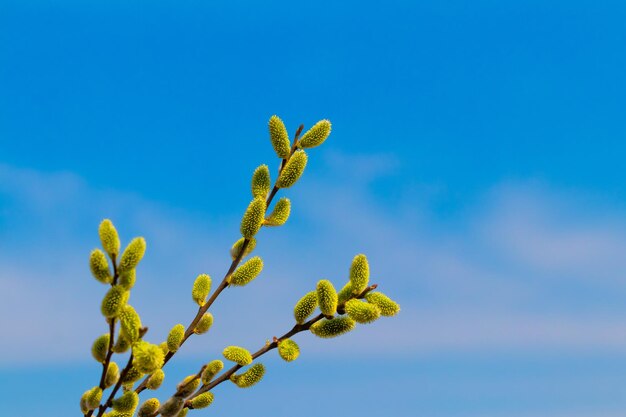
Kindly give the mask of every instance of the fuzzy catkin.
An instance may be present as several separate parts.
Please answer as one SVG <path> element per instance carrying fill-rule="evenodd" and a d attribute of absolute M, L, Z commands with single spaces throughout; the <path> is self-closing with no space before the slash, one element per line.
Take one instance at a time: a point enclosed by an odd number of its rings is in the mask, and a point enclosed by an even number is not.
<path fill-rule="evenodd" d="M 201 382 L 197 375 L 193 374 L 186 377 L 178 384 L 177 389 L 176 395 L 184 398 L 192 394 L 199 386 Z"/>
<path fill-rule="evenodd" d="M 165 375 L 163 370 L 162 369 L 158 369 L 152 373 L 146 382 L 146 388 L 151 390 L 155 390 L 159 388 L 161 385 L 164 379 Z"/>
<path fill-rule="evenodd" d="M 119 275 L 117 283 L 121 286 L 127 290 L 130 290 L 135 285 L 136 279 L 136 271 L 137 270 L 133 269 L 120 274 Z"/>
<path fill-rule="evenodd" d="M 335 314 L 337 306 L 338 300 L 337 292 L 332 284 L 329 280 L 320 280 L 317 285 L 317 296 L 318 304 L 322 313 L 326 316 L 331 316 Z"/>
<path fill-rule="evenodd" d="M 142 237 L 137 237 L 132 240 L 125 249 L 121 257 L 118 267 L 118 272 L 121 274 L 129 271 L 135 268 L 139 263 L 143 257 L 145 253 L 146 247 L 146 240 Z"/>
<path fill-rule="evenodd" d="M 205 313 L 201 318 L 196 326 L 194 330 L 194 333 L 199 334 L 203 334 L 207 332 L 208 332 L 212 325 L 214 320 L 213 315 L 210 313 Z"/>
<path fill-rule="evenodd" d="M 379 292 L 371 292 L 366 294 L 365 299 L 370 303 L 374 305 L 379 308 L 381 315 L 388 317 L 395 316 L 400 310 L 400 306 L 383 293 Z"/>
<path fill-rule="evenodd" d="M 296 304 L 294 308 L 294 317 L 297 323 L 300 324 L 304 323 L 310 315 L 314 312 L 318 305 L 317 291 L 311 291 L 303 296 Z"/>
<path fill-rule="evenodd" d="M 201 379 L 203 384 L 209 384 L 214 377 L 223 369 L 224 363 L 220 360 L 214 360 L 207 364 L 201 375 Z"/>
<path fill-rule="evenodd" d="M 269 126 L 270 140 L 274 149 L 276 153 L 279 158 L 284 159 L 288 158 L 291 150 L 291 147 L 287 130 L 282 120 L 278 116 L 274 115 L 269 119 Z"/>
<path fill-rule="evenodd" d="M 207 296 L 209 295 L 211 287 L 211 279 L 209 275 L 205 274 L 200 274 L 194 282 L 192 289 L 192 298 L 199 306 L 203 306 L 205 304 Z"/>
<path fill-rule="evenodd" d="M 300 352 L 299 347 L 296 342 L 290 339 L 284 339 L 286 340 L 279 341 L 277 349 L 281 358 L 288 362 L 294 361 L 299 356 Z"/>
<path fill-rule="evenodd" d="M 179 413 L 183 408 L 184 404 L 184 398 L 179 397 L 177 396 L 173 396 L 164 403 L 163 403 L 159 409 L 159 413 L 164 417 L 177 417 Z"/>
<path fill-rule="evenodd" d="M 114 318 L 118 316 L 124 307 L 128 299 L 129 295 L 128 291 L 120 285 L 116 285 L 111 287 L 104 297 L 102 301 L 101 307 L 101 311 L 104 316 L 108 318 Z"/>
<path fill-rule="evenodd" d="M 120 376 L 119 369 L 118 365 L 114 362 L 111 361 L 108 366 L 104 381 L 104 385 L 105 389 L 110 387 L 114 385 L 118 381 Z"/>
<path fill-rule="evenodd" d="M 141 341 L 133 345 L 133 366 L 139 371 L 146 374 L 151 373 L 162 367 L 164 359 L 164 353 L 158 345 L 153 344 L 143 341 Z"/>
<path fill-rule="evenodd" d="M 356 323 L 351 317 L 339 317 L 332 319 L 323 319 L 313 324 L 310 328 L 311 333 L 322 338 L 332 338 L 346 333 L 354 329 Z"/>
<path fill-rule="evenodd" d="M 109 344 L 110 342 L 110 335 L 107 333 L 100 336 L 93 342 L 91 350 L 92 355 L 97 362 L 103 363 L 105 362 Z"/>
<path fill-rule="evenodd" d="M 230 278 L 229 284 L 236 286 L 244 286 L 249 283 L 257 277 L 261 272 L 263 268 L 263 262 L 261 258 L 257 256 L 251 258 L 237 268 Z"/>
<path fill-rule="evenodd" d="M 105 254 L 99 249 L 95 249 L 91 252 L 89 261 L 90 269 L 92 274 L 99 282 L 107 284 L 112 282 L 113 277 L 111 276 L 107 258 Z"/>
<path fill-rule="evenodd" d="M 190 402 L 193 409 L 200 409 L 208 407 L 213 401 L 214 399 L 214 395 L 210 392 L 204 392 L 191 400 Z"/>
<path fill-rule="evenodd" d="M 381 313 L 379 308 L 372 304 L 368 303 L 355 299 L 350 299 L 345 305 L 345 310 L 349 317 L 356 321 L 358 323 L 363 324 L 370 323 L 374 321 L 379 318 Z"/>
<path fill-rule="evenodd" d="M 128 412 L 133 413 L 138 404 L 139 400 L 138 394 L 134 391 L 128 391 L 121 396 L 114 400 L 113 399 L 112 405 L 114 410 L 124 412 Z"/>
<path fill-rule="evenodd" d="M 288 188 L 294 185 L 302 175 L 306 167 L 308 158 L 306 153 L 301 150 L 297 150 L 290 158 L 283 168 L 276 183 L 277 188 Z"/>
<path fill-rule="evenodd" d="M 123 336 L 132 343 L 139 339 L 139 330 L 141 327 L 141 321 L 139 316 L 135 310 L 131 305 L 126 305 L 123 309 L 119 316 L 121 327 L 121 332 Z"/>
<path fill-rule="evenodd" d="M 352 288 L 353 294 L 357 295 L 366 289 L 368 285 L 370 272 L 369 271 L 369 265 L 366 256 L 361 254 L 355 256 L 352 262 L 350 269 L 350 281 Z"/>
<path fill-rule="evenodd" d="M 248 364 L 252 363 L 252 357 L 250 352 L 246 349 L 241 347 L 235 346 L 229 346 L 223 350 L 223 355 L 226 359 L 236 363 L 242 366 L 248 365 Z"/>
<path fill-rule="evenodd" d="M 176 324 L 170 331 L 168 335 L 166 343 L 169 351 L 173 352 L 177 351 L 184 337 L 185 331 L 185 327 L 181 324 Z"/>
<path fill-rule="evenodd" d="M 247 208 L 242 219 L 240 227 L 241 235 L 245 238 L 250 239 L 254 237 L 261 227 L 265 218 L 266 206 L 266 200 L 262 197 L 255 197 Z"/>
<path fill-rule="evenodd" d="M 260 165 L 254 172 L 252 178 L 251 185 L 251 189 L 253 198 L 261 197 L 262 198 L 266 198 L 270 190 L 271 184 L 271 179 L 269 169 L 267 165 Z"/>
<path fill-rule="evenodd" d="M 289 217 L 291 208 L 291 204 L 289 199 L 282 197 L 276 204 L 271 214 L 265 219 L 264 224 L 266 226 L 280 226 L 285 224 Z"/>
<path fill-rule="evenodd" d="M 245 238 L 241 238 L 235 242 L 231 248 L 230 253 L 232 261 L 233 260 L 237 259 L 242 248 L 245 240 Z M 241 257 L 243 259 L 255 249 L 256 245 L 256 238 L 250 238 L 243 254 Z"/>
<path fill-rule="evenodd" d="M 120 248 L 120 240 L 117 231 L 114 226 L 112 222 L 108 219 L 104 219 L 99 226 L 99 236 L 103 247 L 106 252 L 111 256 L 115 256 L 119 254 Z"/>
<path fill-rule="evenodd" d="M 260 363 L 255 363 L 247 370 L 243 373 L 238 375 L 234 374 L 230 376 L 230 380 L 238 386 L 238 387 L 243 388 L 251 387 L 260 381 L 264 375 L 265 371 L 264 365 Z"/>
<path fill-rule="evenodd" d="M 321 145 L 327 139 L 330 134 L 331 130 L 331 122 L 325 119 L 318 122 L 307 131 L 300 139 L 297 144 L 299 148 L 312 148 Z"/>
<path fill-rule="evenodd" d="M 154 417 L 157 413 L 160 406 L 160 401 L 156 398 L 150 398 L 143 403 L 140 407 L 138 411 L 137 417 Z"/>

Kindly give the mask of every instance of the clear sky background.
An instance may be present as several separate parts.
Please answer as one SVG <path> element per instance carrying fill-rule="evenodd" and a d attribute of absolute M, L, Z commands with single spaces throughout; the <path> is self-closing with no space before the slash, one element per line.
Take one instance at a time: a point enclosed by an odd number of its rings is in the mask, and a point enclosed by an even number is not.
<path fill-rule="evenodd" d="M 143 235 L 149 244 L 131 300 L 150 329 L 148 340 L 159 343 L 176 322 L 187 324 L 196 310 L 188 292 L 197 273 L 209 273 L 218 281 L 229 265 L 227 249 L 238 236 L 239 219 L 250 199 L 249 178 L 256 165 L 277 166 L 265 126 L 272 113 L 282 117 L 290 131 L 328 117 L 334 130 L 324 146 L 312 150 L 304 179 L 282 194 L 292 199 L 292 215 L 286 227 L 262 230 L 257 251 L 267 264 L 261 277 L 244 289 L 229 289 L 214 306 L 215 324 L 209 335 L 191 339 L 169 366 L 162 400 L 178 381 L 233 343 L 253 349 L 290 328 L 292 304 L 323 277 L 342 285 L 354 254 L 368 254 L 374 282 L 403 305 L 401 314 L 329 341 L 299 334 L 302 356 L 290 365 L 268 354 L 266 380 L 249 391 L 222 383 L 211 408 L 190 415 L 309 417 L 322 415 L 424 417 L 622 417 L 626 409 L 626 6 L 623 1 L 337 1 L 291 2 L 186 1 L 168 2 L 3 0 L 0 9 L 0 415 L 61 417 L 77 415 L 80 394 L 96 383 L 101 368 L 88 354 L 92 339 L 107 330 L 98 309 L 105 288 L 90 277 L 87 261 L 90 250 L 98 245 L 97 226 L 102 218 L 112 218 L 124 241 Z"/>

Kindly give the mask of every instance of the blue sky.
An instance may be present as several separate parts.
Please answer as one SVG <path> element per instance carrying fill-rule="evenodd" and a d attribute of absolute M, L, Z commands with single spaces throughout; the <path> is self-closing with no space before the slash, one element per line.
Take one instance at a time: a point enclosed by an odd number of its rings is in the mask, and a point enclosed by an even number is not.
<path fill-rule="evenodd" d="M 363 251 L 370 259 L 374 281 L 402 304 L 402 315 L 374 323 L 337 340 L 318 340 L 304 333 L 297 339 L 303 351 L 299 360 L 289 365 L 270 355 L 266 380 L 246 392 L 225 384 L 219 387 L 212 408 L 196 415 L 318 416 L 330 407 L 339 414 L 452 417 L 620 417 L 626 408 L 626 182 L 625 160 L 626 109 L 626 5 L 622 2 L 496 1 L 282 2 L 102 2 L 6 0 L 0 4 L 0 263 L 0 328 L 5 336 L 0 346 L 0 401 L 2 413 L 58 417 L 78 414 L 78 397 L 98 379 L 99 367 L 89 356 L 90 341 L 106 330 L 98 310 L 103 287 L 89 277 L 88 252 L 98 244 L 97 225 L 102 218 L 112 218 L 125 241 L 142 234 L 149 243 L 132 300 L 150 329 L 149 340 L 159 342 L 174 323 L 187 323 L 195 310 L 188 294 L 195 275 L 206 272 L 218 279 L 228 266 L 228 247 L 237 237 L 239 219 L 249 200 L 249 178 L 256 165 L 277 165 L 265 128 L 271 114 L 280 115 L 291 130 L 326 117 L 333 122 L 333 133 L 323 147 L 311 150 L 306 174 L 296 187 L 283 193 L 293 201 L 292 215 L 286 227 L 262 231 L 257 251 L 267 263 L 263 275 L 247 288 L 228 290 L 215 305 L 216 324 L 209 335 L 192 339 L 176 357 L 159 397 L 164 398 L 177 381 L 233 343 L 253 349 L 290 327 L 290 311 L 297 298 L 323 277 L 342 284 L 353 256 Z M 30 386 L 51 380 L 33 402 Z"/>

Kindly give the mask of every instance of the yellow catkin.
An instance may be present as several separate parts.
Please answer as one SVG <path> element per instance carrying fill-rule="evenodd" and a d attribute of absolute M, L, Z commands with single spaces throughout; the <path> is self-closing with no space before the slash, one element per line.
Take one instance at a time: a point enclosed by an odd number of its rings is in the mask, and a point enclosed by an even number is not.
<path fill-rule="evenodd" d="M 129 295 L 128 291 L 120 285 L 116 285 L 111 287 L 104 297 L 102 301 L 101 307 L 101 311 L 104 316 L 108 318 L 114 318 L 118 316 L 124 307 L 128 299 Z"/>
<path fill-rule="evenodd" d="M 185 331 L 185 327 L 181 324 L 176 324 L 170 331 L 167 338 L 167 346 L 169 351 L 173 352 L 177 351 L 184 337 Z"/>
<path fill-rule="evenodd" d="M 335 314 L 337 306 L 338 300 L 337 292 L 332 284 L 329 280 L 320 280 L 317 285 L 317 296 L 318 304 L 322 313 L 327 316 L 331 316 Z"/>
<path fill-rule="evenodd" d="M 179 397 L 177 396 L 173 396 L 164 403 L 163 403 L 159 409 L 159 413 L 160 413 L 162 417 L 177 417 L 179 413 L 183 408 L 184 404 L 184 398 Z"/>
<path fill-rule="evenodd" d="M 349 317 L 356 321 L 358 323 L 365 324 L 370 323 L 374 321 L 380 317 L 380 309 L 376 306 L 372 304 L 360 301 L 361 300 L 353 299 L 348 301 L 345 305 L 345 310 Z"/>
<path fill-rule="evenodd" d="M 192 394 L 199 386 L 201 382 L 197 375 L 189 375 L 178 384 L 177 389 L 176 395 L 184 398 Z"/>
<path fill-rule="evenodd" d="M 110 362 L 108 366 L 104 381 L 104 385 L 106 389 L 114 385 L 118 381 L 120 376 L 119 369 L 118 365 L 114 362 Z"/>
<path fill-rule="evenodd" d="M 222 371 L 224 364 L 221 360 L 214 360 L 207 364 L 201 375 L 201 379 L 203 384 L 209 384 L 211 381 L 218 373 Z"/>
<path fill-rule="evenodd" d="M 282 120 L 278 116 L 274 115 L 269 119 L 269 126 L 270 140 L 275 151 L 278 157 L 284 159 L 288 158 L 290 153 L 291 147 L 287 130 Z"/>
<path fill-rule="evenodd" d="M 122 254 L 118 267 L 118 272 L 121 274 L 129 271 L 135 268 L 144 256 L 146 248 L 146 243 L 144 237 L 139 237 L 133 239 L 127 246 Z"/>
<path fill-rule="evenodd" d="M 291 208 L 291 204 L 289 198 L 281 198 L 276 204 L 271 214 L 265 219 L 264 224 L 266 226 L 280 226 L 285 224 L 289 217 Z"/>
<path fill-rule="evenodd" d="M 350 299 L 354 296 L 352 289 L 352 286 L 350 282 L 349 282 L 339 291 L 338 296 L 338 303 L 339 305 L 343 305 Z"/>
<path fill-rule="evenodd" d="M 205 313 L 201 318 L 196 326 L 194 330 L 194 333 L 199 334 L 203 334 L 207 332 L 208 332 L 212 325 L 214 320 L 213 315 L 210 313 Z"/>
<path fill-rule="evenodd" d="M 248 365 L 248 364 L 252 363 L 252 357 L 250 352 L 244 348 L 236 346 L 229 346 L 223 350 L 223 354 L 226 359 L 236 363 L 242 366 Z"/>
<path fill-rule="evenodd" d="M 246 238 L 240 238 L 231 248 L 230 253 L 232 261 L 233 260 L 237 259 Z M 257 243 L 255 238 L 250 238 L 252 239 L 248 239 L 248 243 L 244 252 L 241 258 L 243 259 L 255 249 Z"/>
<path fill-rule="evenodd" d="M 244 286 L 249 283 L 257 277 L 261 272 L 263 268 L 263 262 L 261 258 L 257 256 L 251 258 L 237 268 L 230 278 L 229 283 L 235 286 Z"/>
<path fill-rule="evenodd" d="M 199 306 L 203 306 L 205 304 L 207 296 L 209 295 L 211 287 L 211 279 L 209 275 L 205 274 L 200 274 L 194 282 L 192 289 L 192 298 Z"/>
<path fill-rule="evenodd" d="M 145 374 L 153 372 L 162 367 L 164 359 L 164 353 L 158 345 L 153 344 L 143 341 L 133 344 L 133 366 L 137 368 L 137 370 Z"/>
<path fill-rule="evenodd" d="M 81 408 L 85 408 L 89 410 L 95 409 L 99 405 L 102 398 L 102 389 L 96 386 L 89 390 L 84 393 L 81 399 Z"/>
<path fill-rule="evenodd" d="M 378 307 L 380 311 L 381 315 L 388 317 L 395 316 L 400 310 L 400 306 L 383 293 L 379 292 L 369 292 L 365 297 L 368 302 Z"/>
<path fill-rule="evenodd" d="M 139 400 L 138 394 L 134 391 L 128 391 L 121 396 L 114 400 L 113 399 L 112 405 L 114 410 L 124 412 L 128 412 L 132 413 L 136 408 L 138 404 Z"/>
<path fill-rule="evenodd" d="M 131 384 L 137 381 L 143 377 L 144 373 L 140 372 L 135 366 L 131 366 L 131 367 L 123 377 L 121 381 L 125 384 Z"/>
<path fill-rule="evenodd" d="M 214 399 L 214 395 L 210 392 L 204 392 L 191 400 L 190 402 L 193 409 L 200 409 L 208 407 L 213 401 Z"/>
<path fill-rule="evenodd" d="M 265 372 L 265 368 L 263 364 L 259 363 L 254 363 L 248 370 L 243 373 L 238 375 L 234 374 L 230 376 L 230 380 L 234 383 L 241 388 L 245 388 L 253 386 L 261 380 Z"/>
<path fill-rule="evenodd" d="M 138 411 L 137 417 L 152 417 L 156 416 L 160 406 L 160 401 L 156 398 L 150 398 L 143 403 L 140 407 Z"/>
<path fill-rule="evenodd" d="M 126 305 L 122 311 L 119 316 L 121 327 L 121 332 L 123 336 L 132 343 L 139 339 L 139 330 L 141 327 L 141 321 L 139 316 L 132 306 Z"/>
<path fill-rule="evenodd" d="M 242 219 L 240 227 L 240 232 L 244 238 L 250 239 L 254 237 L 262 226 L 265 217 L 266 207 L 266 200 L 262 197 L 258 197 L 253 199 L 247 208 Z"/>
<path fill-rule="evenodd" d="M 311 333 L 322 338 L 332 338 L 346 333 L 354 329 L 356 323 L 354 320 L 348 317 L 338 317 L 340 318 L 328 319 L 323 319 L 313 324 L 310 328 Z"/>
<path fill-rule="evenodd" d="M 117 231 L 114 226 L 112 222 L 108 219 L 104 219 L 99 226 L 99 236 L 103 247 L 106 252 L 111 256 L 115 256 L 119 254 L 120 248 L 120 240 Z"/>
<path fill-rule="evenodd" d="M 303 296 L 296 304 L 294 308 L 294 317 L 297 323 L 301 324 L 305 322 L 310 315 L 314 312 L 318 304 L 316 291 L 311 291 Z"/>
<path fill-rule="evenodd" d="M 353 294 L 357 295 L 366 289 L 368 285 L 370 272 L 369 271 L 369 265 L 366 256 L 361 254 L 355 256 L 352 262 L 350 269 L 350 281 L 352 288 Z"/>
<path fill-rule="evenodd" d="M 296 342 L 290 339 L 284 339 L 286 340 L 279 341 L 277 349 L 281 358 L 286 361 L 289 362 L 293 361 L 299 357 L 300 351 L 299 347 Z"/>
<path fill-rule="evenodd" d="M 105 362 L 108 349 L 110 341 L 110 336 L 108 333 L 100 336 L 93 342 L 91 350 L 92 355 L 97 362 L 103 363 Z"/>
<path fill-rule="evenodd" d="M 305 133 L 298 142 L 298 147 L 303 148 L 310 148 L 315 147 L 320 145 L 327 139 L 330 134 L 331 130 L 331 125 L 330 121 L 326 120 L 322 120 L 318 122 Z"/>
<path fill-rule="evenodd" d="M 308 158 L 306 153 L 301 150 L 297 150 L 289 159 L 282 170 L 276 183 L 277 188 L 288 188 L 294 185 L 302 175 L 306 167 Z"/>
<path fill-rule="evenodd" d="M 146 382 L 146 388 L 151 390 L 155 390 L 159 388 L 163 382 L 165 375 L 163 370 L 162 369 L 158 369 L 152 373 Z"/>
<path fill-rule="evenodd" d="M 113 278 L 110 272 L 108 261 L 105 254 L 99 249 L 95 249 L 91 252 L 89 261 L 90 269 L 92 274 L 99 282 L 107 284 L 111 283 Z"/>
<path fill-rule="evenodd" d="M 251 183 L 251 188 L 252 194 L 254 198 L 260 197 L 262 198 L 266 198 L 270 190 L 271 184 L 271 179 L 269 169 L 267 165 L 261 165 L 254 171 Z"/>
<path fill-rule="evenodd" d="M 136 271 L 137 270 L 133 269 L 129 271 L 127 271 L 119 275 L 117 283 L 121 286 L 125 288 L 126 290 L 130 290 L 135 285 L 136 279 Z"/>
<path fill-rule="evenodd" d="M 118 353 L 123 353 L 127 351 L 130 347 L 130 343 L 128 339 L 122 335 L 120 334 L 116 342 L 113 347 L 113 352 Z"/>

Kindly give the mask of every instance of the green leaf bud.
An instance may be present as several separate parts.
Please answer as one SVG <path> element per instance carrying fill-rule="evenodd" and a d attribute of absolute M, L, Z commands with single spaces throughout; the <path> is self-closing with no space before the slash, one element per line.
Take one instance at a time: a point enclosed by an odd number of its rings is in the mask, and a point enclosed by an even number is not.
<path fill-rule="evenodd" d="M 132 387 L 132 383 L 136 382 L 144 376 L 144 373 L 140 372 L 135 366 L 131 366 L 131 367 L 122 377 L 122 382 L 125 384 L 131 384 L 131 388 Z"/>
<path fill-rule="evenodd" d="M 133 366 L 137 368 L 140 372 L 147 373 L 152 373 L 163 366 L 164 356 L 163 352 L 159 346 L 143 341 L 133 344 Z"/>
<path fill-rule="evenodd" d="M 128 245 L 125 249 L 121 257 L 118 268 L 118 272 L 121 274 L 136 268 L 136 267 L 144 256 L 146 248 L 146 243 L 144 237 L 139 237 L 133 239 Z"/>
<path fill-rule="evenodd" d="M 129 292 L 120 285 L 116 285 L 111 287 L 104 297 L 102 301 L 101 307 L 101 311 L 104 316 L 108 318 L 114 318 L 118 316 L 124 307 L 129 297 Z"/>
<path fill-rule="evenodd" d="M 245 212 L 240 225 L 240 231 L 243 237 L 248 239 L 252 238 L 256 235 L 263 223 L 266 210 L 266 202 L 264 198 L 260 197 L 256 197 L 249 205 Z"/>
<path fill-rule="evenodd" d="M 201 375 L 201 379 L 203 384 L 209 384 L 212 379 L 223 369 L 224 363 L 220 360 L 214 360 L 207 364 Z"/>
<path fill-rule="evenodd" d="M 130 347 L 130 343 L 128 339 L 121 334 L 120 333 L 116 342 L 113 347 L 113 352 L 118 353 L 123 353 L 127 351 Z"/>
<path fill-rule="evenodd" d="M 245 238 L 241 238 L 231 247 L 230 254 L 232 260 L 235 260 L 239 254 L 243 245 Z M 242 255 L 242 259 L 252 252 L 256 246 L 256 238 L 250 238 L 245 250 L 244 254 Z"/>
<path fill-rule="evenodd" d="M 103 247 L 106 252 L 111 256 L 115 256 L 119 253 L 120 247 L 120 240 L 117 231 L 112 223 L 109 219 L 105 219 L 100 223 L 99 228 L 99 236 Z"/>
<path fill-rule="evenodd" d="M 322 338 L 332 338 L 346 333 L 354 329 L 356 323 L 351 317 L 338 317 L 340 318 L 328 319 L 323 319 L 313 324 L 310 328 L 311 333 Z"/>
<path fill-rule="evenodd" d="M 103 363 L 105 362 L 107 354 L 110 341 L 110 336 L 108 333 L 100 336 L 93 342 L 91 350 L 92 355 L 97 362 Z"/>
<path fill-rule="evenodd" d="M 120 376 L 119 369 L 118 365 L 114 362 L 110 362 L 107 368 L 107 371 L 105 376 L 104 383 L 105 389 L 110 387 L 117 383 L 118 381 Z"/>
<path fill-rule="evenodd" d="M 179 396 L 174 396 L 169 399 L 160 407 L 159 412 L 163 417 L 177 417 L 179 413 L 183 408 L 184 404 L 184 398 L 178 397 Z"/>
<path fill-rule="evenodd" d="M 288 362 L 294 361 L 299 356 L 300 352 L 299 347 L 296 342 L 290 339 L 286 339 L 278 342 L 278 350 L 280 357 L 284 360 Z"/>
<path fill-rule="evenodd" d="M 205 274 L 199 274 L 194 283 L 192 289 L 192 298 L 199 306 L 203 306 L 205 304 L 207 296 L 209 295 L 211 287 L 211 279 L 209 275 Z"/>
<path fill-rule="evenodd" d="M 270 173 L 267 165 L 261 165 L 254 171 L 251 184 L 252 194 L 254 198 L 260 197 L 265 199 L 270 191 L 271 183 Z"/>
<path fill-rule="evenodd" d="M 352 290 L 353 294 L 358 295 L 367 288 L 369 280 L 369 265 L 366 256 L 361 254 L 355 256 L 352 262 L 350 269 L 350 282 L 352 286 Z"/>
<path fill-rule="evenodd" d="M 138 411 L 137 417 L 154 417 L 156 416 L 160 406 L 160 401 L 156 398 L 150 398 L 143 403 L 140 407 Z"/>
<path fill-rule="evenodd" d="M 112 282 L 113 278 L 110 273 L 108 262 L 105 254 L 99 249 L 94 249 L 91 253 L 89 262 L 92 275 L 99 281 L 102 283 L 108 284 Z"/>
<path fill-rule="evenodd" d="M 139 331 L 142 326 L 141 321 L 139 316 L 133 307 L 127 304 L 123 309 L 119 315 L 122 336 L 132 343 L 136 342 L 139 338 Z"/>
<path fill-rule="evenodd" d="M 291 151 L 291 147 L 289 138 L 288 133 L 284 124 L 282 120 L 278 116 L 274 115 L 269 119 L 269 127 L 270 139 L 273 147 L 278 157 L 284 159 L 288 158 Z"/>
<path fill-rule="evenodd" d="M 339 305 L 343 305 L 350 299 L 354 296 L 351 283 L 349 282 L 339 291 L 338 296 L 338 303 Z"/>
<path fill-rule="evenodd" d="M 124 272 L 119 275 L 117 283 L 123 287 L 127 290 L 130 290 L 135 285 L 136 279 L 136 271 L 137 270 L 133 269 L 132 270 Z"/>
<path fill-rule="evenodd" d="M 289 217 L 291 208 L 291 204 L 289 198 L 281 198 L 276 204 L 271 214 L 265 219 L 264 224 L 266 226 L 280 226 L 285 224 Z"/>
<path fill-rule="evenodd" d="M 134 391 L 128 391 L 121 396 L 116 399 L 112 400 L 112 406 L 114 410 L 124 412 L 129 412 L 132 414 L 136 408 L 139 402 L 139 398 L 138 394 Z"/>
<path fill-rule="evenodd" d="M 179 383 L 177 387 L 177 391 L 175 395 L 185 398 L 192 394 L 199 386 L 201 382 L 197 375 L 193 374 L 188 376 Z"/>
<path fill-rule="evenodd" d="M 176 324 L 171 330 L 168 335 L 167 340 L 167 346 L 169 351 L 173 352 L 177 351 L 184 337 L 185 331 L 185 327 L 181 324 Z"/>
<path fill-rule="evenodd" d="M 381 315 L 386 317 L 395 316 L 400 310 L 400 306 L 384 294 L 380 292 L 370 292 L 366 294 L 365 299 L 370 303 L 374 305 L 379 308 Z"/>
<path fill-rule="evenodd" d="M 380 317 L 380 310 L 377 306 L 355 299 L 351 299 L 345 304 L 345 308 L 347 315 L 358 323 L 365 324 L 370 323 L 376 320 Z"/>
<path fill-rule="evenodd" d="M 212 314 L 210 313 L 205 313 L 201 318 L 195 328 L 194 331 L 195 334 L 203 334 L 207 332 L 211 327 L 213 323 L 214 319 Z"/>
<path fill-rule="evenodd" d="M 92 410 L 98 407 L 102 398 L 102 389 L 95 385 L 93 388 L 85 392 L 81 398 L 81 408 L 83 409 Z"/>
<path fill-rule="evenodd" d="M 208 407 L 213 401 L 214 397 L 213 393 L 207 391 L 199 395 L 191 400 L 191 408 L 196 409 L 200 409 Z"/>
<path fill-rule="evenodd" d="M 277 181 L 276 186 L 280 188 L 288 188 L 294 185 L 302 175 L 306 166 L 308 158 L 306 153 L 301 150 L 297 150 L 289 159 L 282 170 Z"/>
<path fill-rule="evenodd" d="M 238 375 L 234 374 L 230 376 L 230 380 L 234 383 L 241 388 L 246 388 L 254 385 L 259 382 L 262 378 L 265 372 L 265 368 L 263 364 L 259 363 L 254 363 L 248 370 L 243 373 Z"/>
<path fill-rule="evenodd" d="M 164 379 L 165 375 L 163 370 L 162 369 L 158 369 L 152 373 L 146 382 L 146 388 L 151 390 L 155 390 L 159 388 L 161 385 Z"/>
<path fill-rule="evenodd" d="M 329 280 L 320 280 L 317 285 L 317 298 L 321 313 L 327 316 L 331 316 L 335 314 L 337 307 L 338 297 L 335 288 Z"/>
<path fill-rule="evenodd" d="M 317 292 L 315 291 L 311 291 L 303 296 L 296 304 L 294 308 L 294 317 L 297 323 L 300 324 L 304 323 L 310 315 L 314 312 L 318 305 Z"/>
<path fill-rule="evenodd" d="M 253 360 L 250 352 L 244 348 L 236 346 L 229 346 L 223 350 L 223 354 L 226 359 L 236 363 L 242 366 L 250 364 Z"/>
<path fill-rule="evenodd" d="M 253 280 L 259 275 L 263 268 L 263 262 L 260 257 L 256 256 L 256 257 L 251 258 L 237 268 L 230 278 L 229 283 L 236 286 L 243 286 L 247 284 Z"/>
<path fill-rule="evenodd" d="M 330 121 L 326 120 L 322 120 L 318 122 L 305 133 L 298 142 L 298 148 L 310 148 L 318 146 L 322 144 L 326 140 L 329 135 L 331 131 L 331 125 Z"/>

